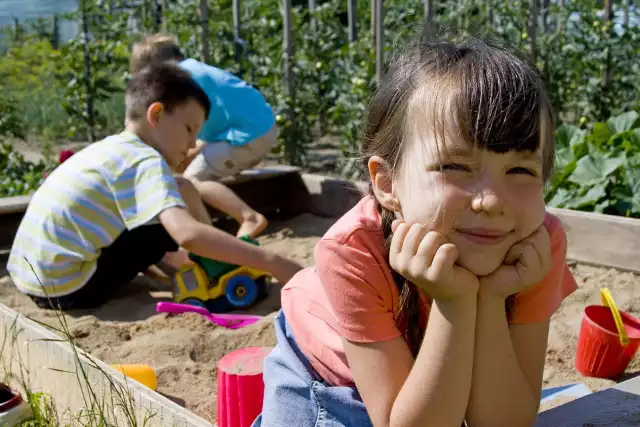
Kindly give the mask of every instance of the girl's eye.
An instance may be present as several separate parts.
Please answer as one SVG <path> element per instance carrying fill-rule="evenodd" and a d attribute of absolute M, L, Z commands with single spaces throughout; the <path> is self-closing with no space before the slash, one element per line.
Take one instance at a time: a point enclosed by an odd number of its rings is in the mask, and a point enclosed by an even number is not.
<path fill-rule="evenodd" d="M 443 171 L 453 171 L 468 172 L 472 170 L 468 167 L 468 166 L 460 164 L 456 164 L 450 163 L 452 164 L 442 164 L 439 168 Z"/>
<path fill-rule="evenodd" d="M 516 167 L 508 170 L 507 174 L 523 174 L 533 176 L 535 177 L 539 175 L 534 171 L 530 169 L 522 167 Z"/>
<path fill-rule="evenodd" d="M 186 128 L 189 133 L 191 133 L 191 127 L 188 125 L 186 125 Z"/>

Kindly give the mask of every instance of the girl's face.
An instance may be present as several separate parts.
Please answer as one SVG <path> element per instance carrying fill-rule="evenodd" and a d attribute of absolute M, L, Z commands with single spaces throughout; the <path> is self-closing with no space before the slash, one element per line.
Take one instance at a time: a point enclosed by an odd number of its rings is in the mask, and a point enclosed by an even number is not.
<path fill-rule="evenodd" d="M 543 223 L 545 212 L 543 193 L 542 164 L 541 152 L 511 151 L 501 154 L 471 147 L 460 138 L 447 138 L 444 144 L 433 140 L 421 141 L 408 141 L 393 187 L 404 220 L 409 223 L 422 223 L 446 236 L 458 248 L 460 255 L 457 263 L 478 276 L 486 275 L 496 270 L 502 263 L 509 249 L 516 243 L 534 232 Z"/>

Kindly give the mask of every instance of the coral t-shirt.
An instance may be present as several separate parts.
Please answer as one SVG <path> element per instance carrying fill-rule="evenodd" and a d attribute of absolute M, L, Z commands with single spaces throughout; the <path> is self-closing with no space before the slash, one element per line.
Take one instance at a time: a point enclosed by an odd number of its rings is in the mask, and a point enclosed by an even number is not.
<path fill-rule="evenodd" d="M 342 337 L 353 342 L 366 343 L 387 341 L 402 336 L 397 321 L 399 293 L 387 260 L 380 216 L 376 209 L 374 198 L 367 196 L 332 226 L 315 247 L 315 267 L 304 269 L 292 278 L 282 290 L 282 306 L 298 345 L 320 376 L 328 383 L 334 385 L 354 385 L 354 380 L 343 348 Z M 533 323 L 548 320 L 559 307 L 562 301 L 577 288 L 576 282 L 566 263 L 567 240 L 559 218 L 547 213 L 544 222 L 551 239 L 552 267 L 546 277 L 539 283 L 518 294 L 509 313 L 509 323 Z M 423 298 L 427 312 L 429 303 Z"/>

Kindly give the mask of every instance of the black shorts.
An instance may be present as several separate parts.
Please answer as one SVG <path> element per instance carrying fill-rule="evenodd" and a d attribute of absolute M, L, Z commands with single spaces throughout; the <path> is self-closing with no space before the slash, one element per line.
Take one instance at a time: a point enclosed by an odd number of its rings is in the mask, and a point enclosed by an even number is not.
<path fill-rule="evenodd" d="M 97 261 L 97 269 L 87 283 L 81 288 L 71 294 L 53 298 L 30 296 L 40 308 L 65 310 L 94 308 L 105 303 L 119 287 L 128 283 L 139 273 L 144 271 L 161 260 L 166 253 L 178 250 L 178 246 L 161 224 L 139 226 L 133 230 L 125 230 L 109 247 L 103 248 L 100 256 Z"/>

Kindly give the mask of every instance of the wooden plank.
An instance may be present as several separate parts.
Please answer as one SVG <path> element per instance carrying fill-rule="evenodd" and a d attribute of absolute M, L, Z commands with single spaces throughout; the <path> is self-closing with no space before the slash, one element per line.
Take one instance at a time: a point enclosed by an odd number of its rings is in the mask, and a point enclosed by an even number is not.
<path fill-rule="evenodd" d="M 329 177 L 311 174 L 303 174 L 302 179 L 306 187 L 309 197 L 308 206 L 309 212 L 315 215 L 326 217 L 337 217 L 341 216 L 354 206 L 368 190 L 368 184 L 361 181 L 352 181 Z"/>
<path fill-rule="evenodd" d="M 60 418 L 60 425 L 77 425 L 77 416 L 81 410 L 94 406 L 87 403 L 93 395 L 101 405 L 100 409 L 109 425 L 133 425 L 132 420 L 124 415 L 123 408 L 127 408 L 129 413 L 136 418 L 136 424 L 151 427 L 212 427 L 211 423 L 201 418 L 156 392 L 132 380 L 127 379 L 108 365 L 67 342 L 51 331 L 19 314 L 0 303 L 0 341 L 4 343 L 0 349 L 3 365 L 3 375 L 10 379 L 14 387 L 22 389 L 22 380 L 32 392 L 44 392 L 51 396 Z M 77 372 L 86 372 L 87 381 Z M 93 394 L 89 393 L 88 384 L 90 384 Z"/>
<path fill-rule="evenodd" d="M 566 231 L 569 243 L 568 252 L 568 258 L 582 263 L 613 267 L 624 270 L 640 273 L 640 220 L 609 215 L 553 208 L 546 208 L 550 212 L 560 218 Z"/>
<path fill-rule="evenodd" d="M 2 215 L 6 214 L 21 213 L 25 211 L 30 201 L 31 197 L 29 196 L 16 196 L 14 197 L 10 197 L 0 198 L 0 214 Z"/>
<path fill-rule="evenodd" d="M 287 165 L 274 165 L 258 168 L 244 170 L 238 175 L 220 180 L 226 185 L 231 186 L 245 182 L 265 180 L 280 176 L 292 174 L 295 175 L 299 174 L 303 170 L 299 167 Z"/>
<path fill-rule="evenodd" d="M 535 427 L 572 427 L 605 426 L 628 427 L 640 425 L 640 376 L 626 381 L 616 386 L 581 398 L 541 413 L 536 420 Z"/>

